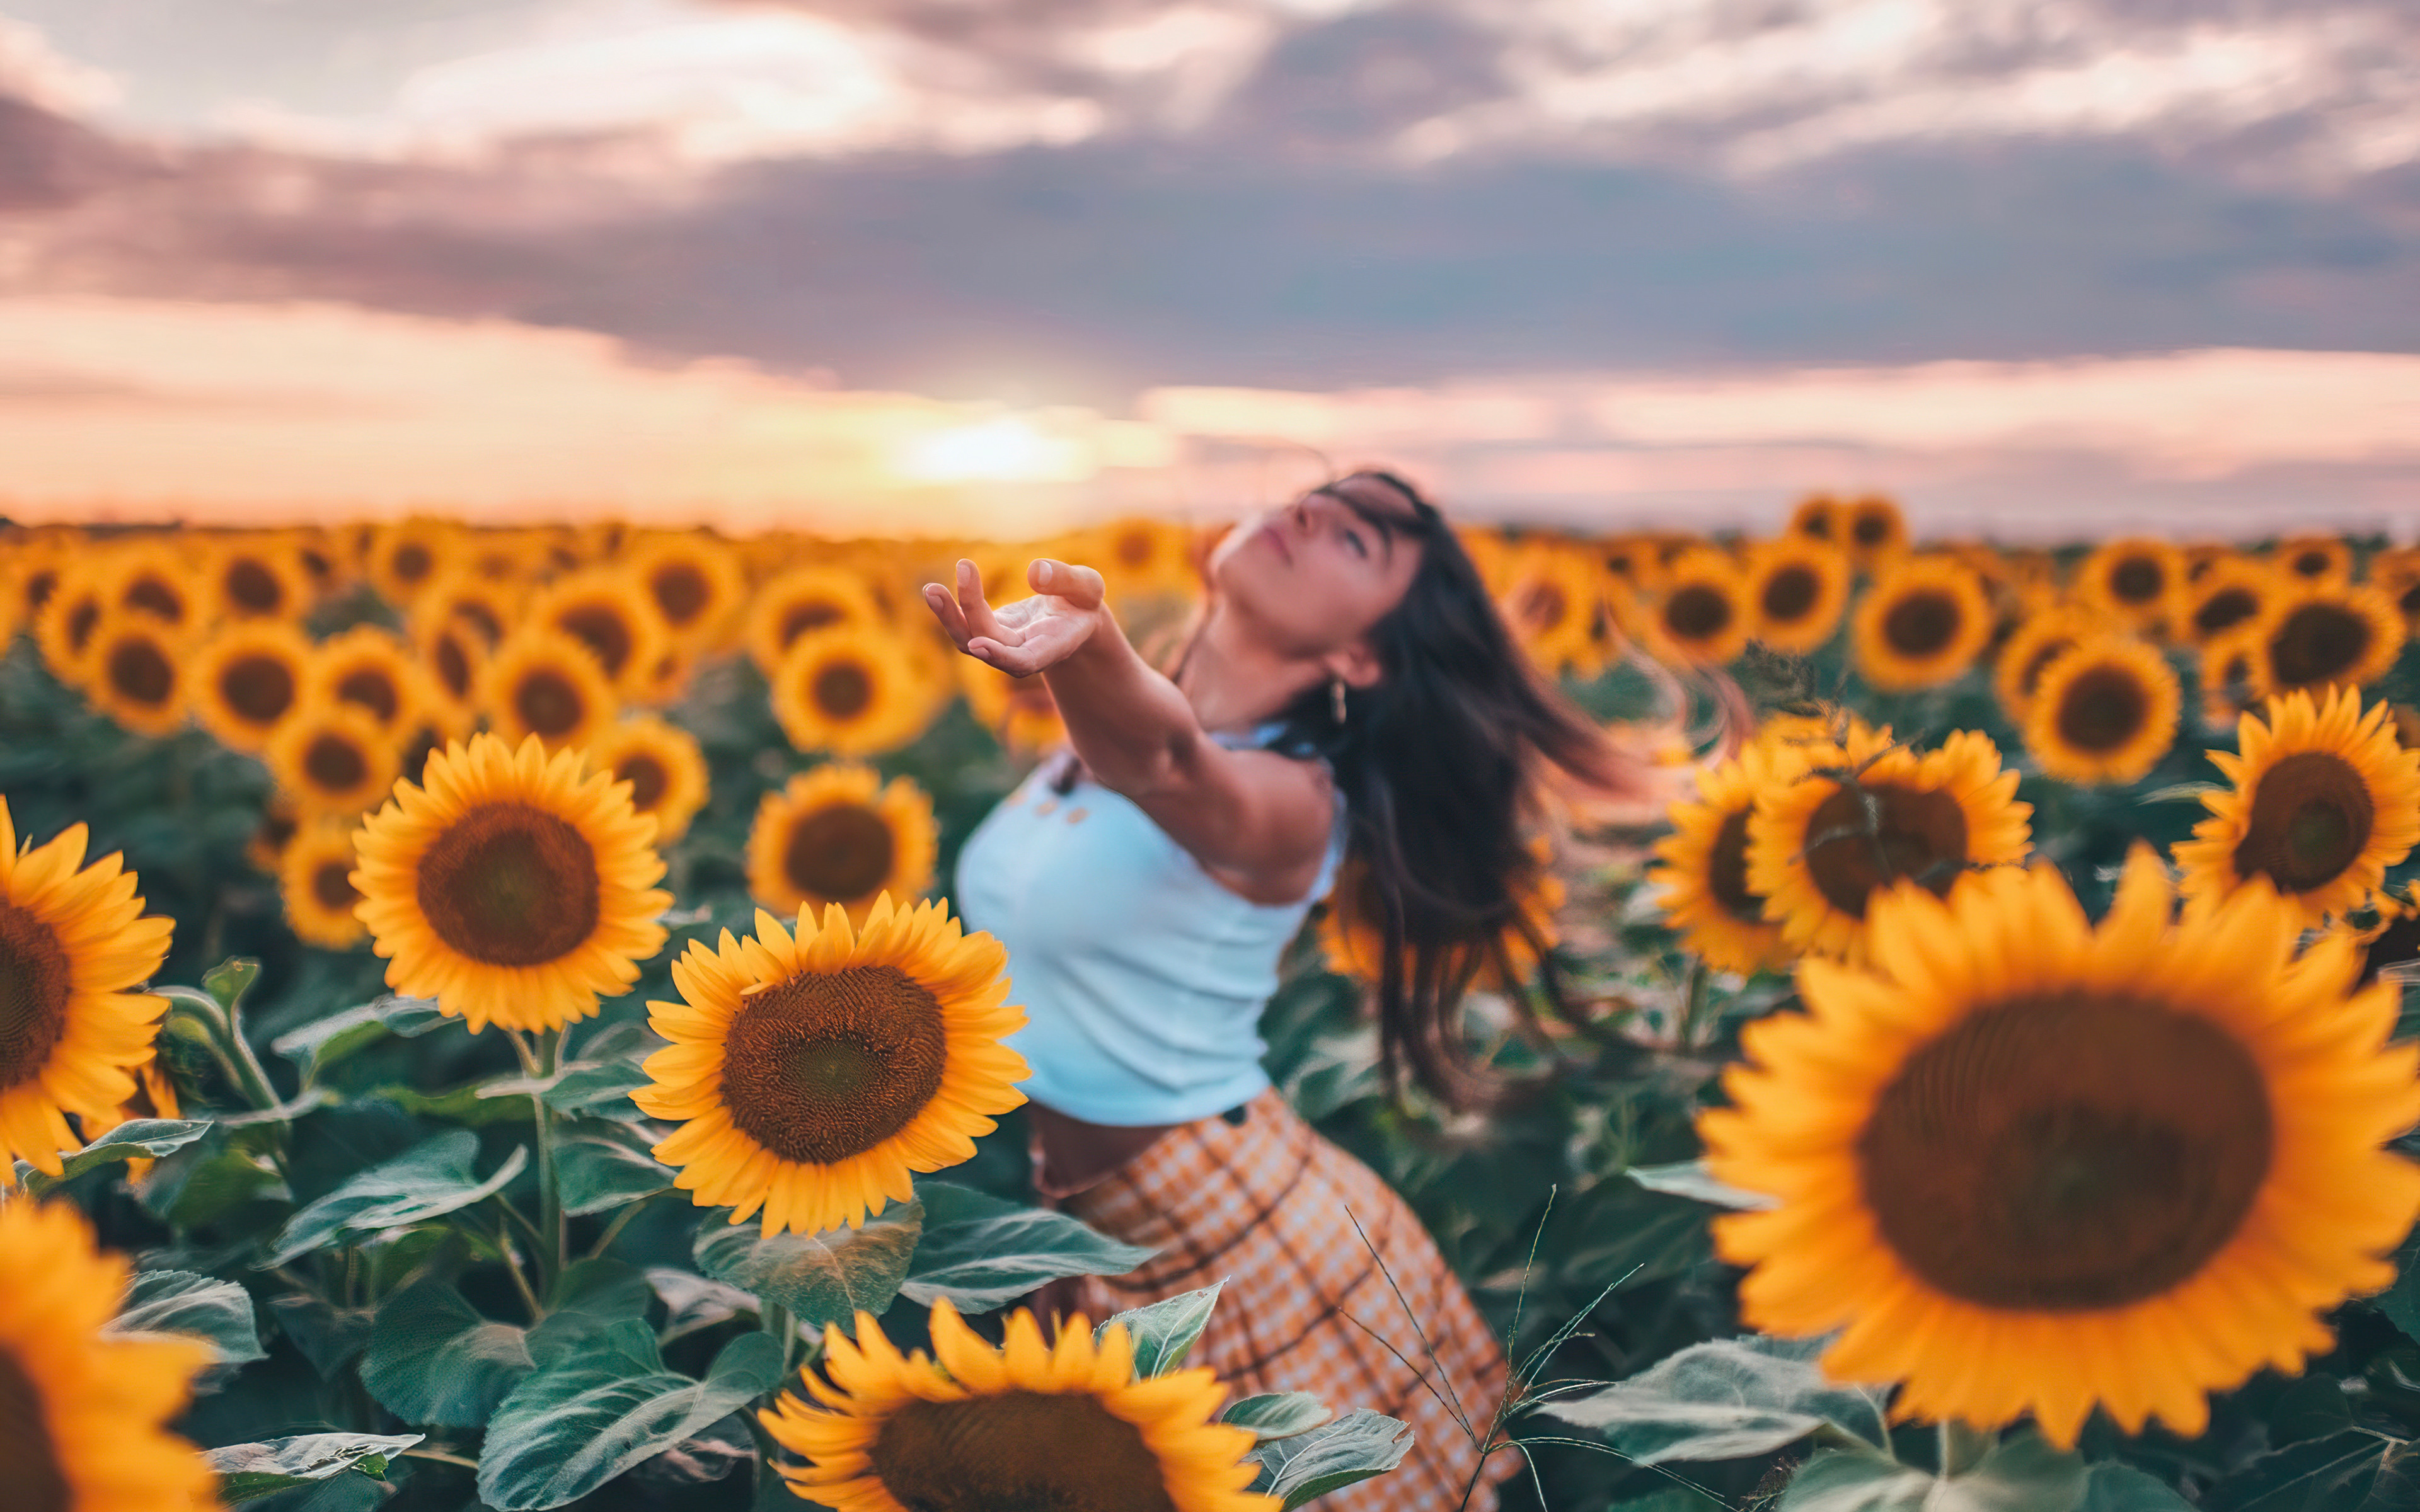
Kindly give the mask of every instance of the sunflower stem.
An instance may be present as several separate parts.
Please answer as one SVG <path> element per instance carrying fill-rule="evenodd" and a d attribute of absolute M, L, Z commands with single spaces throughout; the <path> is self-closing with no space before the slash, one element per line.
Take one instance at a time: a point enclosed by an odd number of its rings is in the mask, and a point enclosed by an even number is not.
<path fill-rule="evenodd" d="M 794 1316 L 785 1305 L 760 1299 L 760 1326 L 782 1350 L 782 1376 L 784 1380 L 796 1368 L 794 1357 L 798 1350 L 799 1332 Z"/>
<path fill-rule="evenodd" d="M 562 1201 L 555 1149 L 555 1113 L 540 1091 L 532 1094 L 535 1129 L 541 1204 L 539 1226 L 541 1237 L 538 1259 L 543 1288 L 551 1296 L 567 1260 L 567 1232 Z M 538 1049 L 544 1078 L 550 1084 L 561 1072 L 564 1034 L 562 1027 L 547 1030 Z"/>
<path fill-rule="evenodd" d="M 1974 1469 L 1996 1444 L 1997 1435 L 1990 1430 L 1974 1428 L 1962 1420 L 1948 1419 L 1937 1423 L 1940 1466 L 1940 1474 L 1945 1478 L 1963 1474 Z"/>

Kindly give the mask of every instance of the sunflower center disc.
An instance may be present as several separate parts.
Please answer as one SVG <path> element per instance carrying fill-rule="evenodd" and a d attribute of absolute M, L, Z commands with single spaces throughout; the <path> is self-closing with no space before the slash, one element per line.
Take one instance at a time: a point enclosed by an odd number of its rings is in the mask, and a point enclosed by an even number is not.
<path fill-rule="evenodd" d="M 450 694 L 458 700 L 466 699 L 471 692 L 472 670 L 468 655 L 452 631 L 448 630 L 439 635 L 432 643 L 430 661 L 441 681 Z"/>
<path fill-rule="evenodd" d="M 2412 587 L 2405 589 L 2397 600 L 2398 609 L 2407 616 L 2420 614 L 2420 582 L 2415 582 Z"/>
<path fill-rule="evenodd" d="M 634 810 L 642 813 L 652 811 L 662 798 L 669 784 L 669 777 L 664 767 L 654 756 L 643 753 L 628 757 L 614 769 L 615 780 L 629 782 L 631 786 L 631 803 Z"/>
<path fill-rule="evenodd" d="M 1551 581 L 1540 581 L 1529 585 L 1523 598 L 1521 616 L 1526 622 L 1541 631 L 1550 630 L 1561 623 L 1566 611 L 1566 596 L 1561 587 Z"/>
<path fill-rule="evenodd" d="M 1746 856 L 1749 810 L 1743 809 L 1727 815 L 1717 832 L 1709 857 L 1707 885 L 1710 895 L 1732 917 L 1746 921 L 1762 922 L 1762 899 L 1748 888 Z"/>
<path fill-rule="evenodd" d="M 227 597 L 249 613 L 263 615 L 273 613 L 283 606 L 283 585 L 274 573 L 256 561 L 242 559 L 231 563 L 224 580 Z"/>
<path fill-rule="evenodd" d="M 2295 558 L 2292 566 L 2293 571 L 2302 576 L 2315 578 L 2324 575 L 2331 565 L 2331 559 L 2327 553 L 2314 550 L 2302 553 Z"/>
<path fill-rule="evenodd" d="M 782 646 L 785 648 L 805 632 L 838 623 L 843 617 L 842 609 L 828 600 L 814 599 L 793 606 L 782 620 L 780 639 Z"/>
<path fill-rule="evenodd" d="M 515 688 L 514 706 L 525 727 L 544 739 L 554 740 L 579 726 L 585 717 L 586 704 L 580 688 L 559 672 L 539 667 L 522 677 Z"/>
<path fill-rule="evenodd" d="M 362 897 L 349 880 L 351 863 L 341 858 L 321 862 L 314 871 L 311 881 L 313 894 L 322 908 L 349 915 Z"/>
<path fill-rule="evenodd" d="M 162 650 L 147 638 L 136 637 L 120 640 L 112 648 L 106 668 L 111 686 L 129 701 L 147 705 L 164 704 L 174 688 L 175 669 Z"/>
<path fill-rule="evenodd" d="M 137 579 L 125 593 L 123 602 L 128 606 L 145 610 L 169 624 L 180 624 L 184 616 L 184 603 L 181 595 L 170 585 L 156 577 L 146 576 Z"/>
<path fill-rule="evenodd" d="M 401 707 L 401 693 L 394 681 L 385 671 L 373 668 L 359 668 L 346 674 L 336 685 L 334 695 L 340 701 L 352 703 L 368 710 L 381 725 L 392 723 Z"/>
<path fill-rule="evenodd" d="M 2372 800 L 2360 773 L 2340 756 L 2325 751 L 2302 751 L 2283 758 L 2262 775 L 2254 793 L 2244 836 L 2236 849 L 2234 863 L 2240 875 L 2266 874 L 2282 889 L 2299 892 L 2320 887 L 2335 880 L 2362 855 L 2369 841 L 2374 816 Z"/>
<path fill-rule="evenodd" d="M 2131 670 L 2120 666 L 2099 666 L 2081 673 L 2067 686 L 2057 706 L 2056 728 L 2061 741 L 2071 748 L 2097 755 L 2119 748 L 2142 733 L 2150 713 L 2149 691 Z"/>
<path fill-rule="evenodd" d="M 652 575 L 649 585 L 656 602 L 669 624 L 676 627 L 686 627 L 706 609 L 711 597 L 711 591 L 703 574 L 693 565 L 687 563 L 666 563 Z"/>
<path fill-rule="evenodd" d="M 1175 1512 L 1158 1459 L 1135 1427 L 1111 1413 L 1090 1395 L 1014 1391 L 949 1403 L 912 1401 L 886 1420 L 871 1450 L 872 1468 L 891 1495 L 913 1512 Z"/>
<path fill-rule="evenodd" d="M 1701 640 L 1720 634 L 1729 627 L 1733 618 L 1733 609 L 1728 597 L 1718 590 L 1700 584 L 1690 584 L 1674 593 L 1666 605 L 1666 624 L 1677 634 L 1688 640 Z"/>
<path fill-rule="evenodd" d="M 282 657 L 269 654 L 242 656 L 225 666 L 219 680 L 220 696 L 225 705 L 249 723 L 270 726 L 281 718 L 293 704 L 297 688 L 293 672 Z"/>
<path fill-rule="evenodd" d="M 840 803 L 802 815 L 793 825 L 783 855 L 784 872 L 799 891 L 816 899 L 838 901 L 857 899 L 874 892 L 892 872 L 895 842 L 890 827 L 878 814 L 856 803 Z"/>
<path fill-rule="evenodd" d="M 484 605 L 473 602 L 456 604 L 453 610 L 454 615 L 468 624 L 491 645 L 503 638 L 503 625 L 496 614 Z"/>
<path fill-rule="evenodd" d="M 2289 613 L 2270 638 L 2269 652 L 2276 683 L 2284 688 L 2307 687 L 2340 679 L 2369 653 L 2373 633 L 2367 621 L 2349 609 L 2333 604 L 2316 603 L 2301 606 Z"/>
<path fill-rule="evenodd" d="M 451 825 L 430 846 L 420 863 L 417 894 L 420 909 L 441 939 L 462 955 L 489 964 L 524 967 L 557 960 L 591 938 L 599 918 L 600 880 L 591 845 L 573 825 L 554 815 L 520 802 L 496 802 L 473 808 Z"/>
<path fill-rule="evenodd" d="M 634 648 L 634 637 L 617 607 L 601 603 L 570 607 L 557 616 L 560 627 L 590 648 L 609 677 L 619 677 Z"/>
<path fill-rule="evenodd" d="M 2029 699 L 2038 691 L 2040 678 L 2052 661 L 2074 645 L 2073 640 L 2057 637 L 2039 646 L 2021 671 L 2016 683 L 2021 694 Z"/>
<path fill-rule="evenodd" d="M 311 740 L 302 764 L 305 774 L 320 791 L 334 794 L 349 793 L 362 784 L 370 773 L 367 757 L 350 739 L 334 733 L 322 733 Z"/>
<path fill-rule="evenodd" d="M 99 602 L 88 599 L 75 605 L 69 616 L 67 630 L 68 640 L 71 651 L 80 654 L 85 650 L 100 622 L 101 611 Z"/>
<path fill-rule="evenodd" d="M 2111 573 L 2109 580 L 2112 593 L 2122 602 L 2134 605 L 2146 604 L 2157 599 L 2165 589 L 2165 575 L 2157 563 L 2138 557 L 2130 557 L 2119 562 Z"/>
<path fill-rule="evenodd" d="M 404 583 L 415 583 L 428 576 L 435 566 L 435 557 L 427 548 L 416 543 L 409 543 L 399 547 L 391 559 L 391 566 L 395 577 Z"/>
<path fill-rule="evenodd" d="M 7 1487 L 12 1512 L 71 1512 L 74 1499 L 59 1464 L 45 1419 L 39 1388 L 8 1350 L 0 1348 L 0 1487 Z"/>
<path fill-rule="evenodd" d="M 818 710 L 829 717 L 839 720 L 850 719 L 862 713 L 872 701 L 874 689 L 873 681 L 863 667 L 850 661 L 837 661 L 818 669 L 812 683 L 812 699 Z"/>
<path fill-rule="evenodd" d="M 1797 621 L 1810 612 L 1820 597 L 1821 584 L 1817 573 L 1804 564 L 1792 563 L 1779 568 L 1765 580 L 1760 601 L 1761 609 L 1766 619 L 1776 624 L 1788 624 Z"/>
<path fill-rule="evenodd" d="M 1885 783 L 1869 783 L 1856 790 L 1844 785 L 1820 804 L 1808 821 L 1806 860 L 1814 884 L 1832 907 L 1863 918 L 1870 893 L 1900 880 L 1914 880 L 1937 896 L 1946 895 L 1967 861 L 1967 825 L 1964 811 L 1953 795 Z"/>
<path fill-rule="evenodd" d="M 1877 514 L 1866 514 L 1857 517 L 1852 528 L 1852 536 L 1857 545 L 1869 548 L 1883 544 L 1889 537 L 1889 525 L 1886 518 Z"/>
<path fill-rule="evenodd" d="M 73 984 L 71 963 L 51 926 L 21 906 L 0 901 L 0 1088 L 13 1087 L 32 1078 L 45 1066 L 62 1032 Z"/>
<path fill-rule="evenodd" d="M 1959 631 L 1962 617 L 1958 602 L 1946 593 L 1927 591 L 1908 594 L 1891 605 L 1883 620 L 1884 638 L 1897 654 L 1916 660 L 1938 656 L 1950 645 Z"/>
<path fill-rule="evenodd" d="M 2239 587 L 2230 587 L 2220 590 L 2205 598 L 2194 616 L 2194 625 L 2201 635 L 2210 636 L 2253 617 L 2258 610 L 2258 598 L 2248 590 Z"/>
<path fill-rule="evenodd" d="M 2158 1295 L 2194 1275 L 2232 1239 L 2267 1177 L 2272 1150 L 2271 1110 L 2261 1069 L 2239 1041 L 2204 1019 L 2122 998 L 2021 999 L 1970 1015 L 1916 1052 L 1880 1095 L 1857 1145 L 1865 1199 L 1885 1242 L 1921 1280 L 1947 1294 L 1992 1308 L 2078 1310 L 2121 1307 Z"/>
<path fill-rule="evenodd" d="M 947 1060 L 947 1038 L 939 1003 L 928 990 L 893 965 L 871 965 L 796 977 L 749 996 L 725 1035 L 721 1094 L 736 1127 L 780 1158 L 797 1163 L 832 1165 L 875 1148 L 906 1127 L 939 1090 Z"/>

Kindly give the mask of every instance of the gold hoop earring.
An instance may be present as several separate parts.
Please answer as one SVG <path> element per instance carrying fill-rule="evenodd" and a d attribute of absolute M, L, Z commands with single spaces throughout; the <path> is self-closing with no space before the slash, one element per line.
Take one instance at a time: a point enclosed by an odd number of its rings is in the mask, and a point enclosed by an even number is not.
<path fill-rule="evenodd" d="M 1346 723 L 1346 687 L 1341 677 L 1331 678 L 1330 690 L 1330 705 L 1333 721 L 1340 725 Z"/>

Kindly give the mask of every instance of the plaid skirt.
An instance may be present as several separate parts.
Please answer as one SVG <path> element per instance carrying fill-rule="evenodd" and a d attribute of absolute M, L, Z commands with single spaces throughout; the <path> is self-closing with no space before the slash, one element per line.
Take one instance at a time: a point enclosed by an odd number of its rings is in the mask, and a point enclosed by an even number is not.
<path fill-rule="evenodd" d="M 1082 1311 L 1094 1319 L 1225 1280 L 1219 1304 L 1186 1365 L 1210 1366 L 1235 1397 L 1276 1392 L 1310 1392 L 1339 1413 L 1364 1406 L 1411 1424 L 1416 1444 L 1397 1470 L 1320 1500 L 1332 1512 L 1455 1512 L 1481 1462 L 1449 1399 L 1482 1436 L 1508 1383 L 1503 1352 L 1410 1206 L 1371 1169 L 1314 1131 L 1272 1088 L 1252 1099 L 1240 1124 L 1217 1116 L 1175 1128 L 1101 1182 L 1060 1201 L 1060 1206 L 1103 1232 L 1160 1253 L 1127 1276 L 1083 1278 Z M 1492 1458 L 1468 1504 L 1476 1512 L 1494 1512 L 1494 1482 L 1514 1470 L 1514 1452 Z"/>

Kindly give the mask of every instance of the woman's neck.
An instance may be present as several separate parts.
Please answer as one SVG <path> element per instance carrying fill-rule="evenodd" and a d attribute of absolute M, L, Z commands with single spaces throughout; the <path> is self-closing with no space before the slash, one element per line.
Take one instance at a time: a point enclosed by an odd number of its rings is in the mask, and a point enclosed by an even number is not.
<path fill-rule="evenodd" d="M 1251 637 L 1232 616 L 1213 606 L 1175 680 L 1204 732 L 1249 729 L 1277 716 L 1304 689 L 1319 680 L 1319 668 L 1274 651 Z"/>

